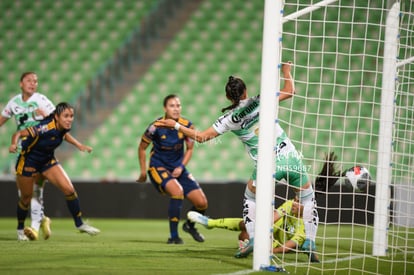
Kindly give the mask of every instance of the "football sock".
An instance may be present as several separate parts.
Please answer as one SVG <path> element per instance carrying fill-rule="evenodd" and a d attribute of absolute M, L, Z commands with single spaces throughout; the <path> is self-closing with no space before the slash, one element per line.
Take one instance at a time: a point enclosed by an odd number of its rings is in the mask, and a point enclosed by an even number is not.
<path fill-rule="evenodd" d="M 74 220 L 76 228 L 82 225 L 83 224 L 82 217 L 81 219 L 82 214 L 80 210 L 80 202 L 76 192 L 72 193 L 74 194 L 68 195 L 66 197 L 67 206 Z"/>
<path fill-rule="evenodd" d="M 244 221 L 243 220 L 242 218 L 223 218 L 219 219 L 208 219 L 208 227 L 221 228 L 233 231 L 239 231 L 241 230 L 240 226 L 240 222 Z"/>
<path fill-rule="evenodd" d="M 40 225 L 44 215 L 43 212 L 43 187 L 41 187 L 37 184 L 34 184 L 33 191 L 33 196 L 31 202 L 30 212 L 31 216 L 31 227 L 37 231 L 39 231 Z"/>
<path fill-rule="evenodd" d="M 256 205 L 255 201 L 245 198 L 243 204 L 243 219 L 246 229 L 247 232 L 250 237 L 250 238 L 254 238 L 255 228 L 255 214 Z"/>
<path fill-rule="evenodd" d="M 28 205 L 24 205 L 19 199 L 17 206 L 17 218 L 18 222 L 17 229 L 19 230 L 23 230 L 24 228 L 24 223 L 27 216 L 29 210 L 29 206 Z"/>
<path fill-rule="evenodd" d="M 178 237 L 179 236 L 178 231 L 178 225 L 180 218 L 180 214 L 182 209 L 183 199 L 182 197 L 174 198 L 176 197 L 171 197 L 169 204 L 168 212 L 169 220 L 170 234 L 173 239 Z"/>
<path fill-rule="evenodd" d="M 315 242 L 316 235 L 318 227 L 319 219 L 317 210 L 315 207 L 314 199 L 310 200 L 312 201 L 307 201 L 303 203 L 304 207 L 303 214 L 303 218 L 305 229 L 306 239 L 308 239 L 314 242 Z"/>

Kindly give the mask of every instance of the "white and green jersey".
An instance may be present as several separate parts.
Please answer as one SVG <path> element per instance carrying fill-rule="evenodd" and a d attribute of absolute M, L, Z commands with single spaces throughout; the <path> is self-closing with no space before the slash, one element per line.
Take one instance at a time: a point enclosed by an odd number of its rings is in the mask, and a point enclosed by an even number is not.
<path fill-rule="evenodd" d="M 55 109 L 54 104 L 45 96 L 39 93 L 34 93 L 27 101 L 23 101 L 22 94 L 16 95 L 10 100 L 2 111 L 0 115 L 9 119 L 14 116 L 18 130 L 24 129 L 38 124 L 44 117 L 36 115 L 35 110 L 40 109 L 44 111 L 49 116 Z"/>
<path fill-rule="evenodd" d="M 260 98 L 258 95 L 250 98 L 240 101 L 239 106 L 223 115 L 216 120 L 212 126 L 219 135 L 229 131 L 233 132 L 241 141 L 244 145 L 250 157 L 255 161 L 257 161 L 258 149 L 258 142 L 259 126 L 258 128 Z M 276 124 L 276 153 L 278 156 L 287 155 L 291 152 L 296 152 L 296 149 L 279 124 Z"/>

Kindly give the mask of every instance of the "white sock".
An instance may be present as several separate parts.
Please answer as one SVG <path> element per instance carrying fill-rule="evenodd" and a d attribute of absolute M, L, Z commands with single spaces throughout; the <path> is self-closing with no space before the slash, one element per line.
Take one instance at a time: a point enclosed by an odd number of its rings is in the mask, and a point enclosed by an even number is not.
<path fill-rule="evenodd" d="M 311 241 L 315 242 L 318 226 L 319 220 L 318 213 L 316 207 L 316 203 L 315 199 L 312 198 L 311 200 L 307 200 L 301 203 L 304 205 L 303 215 L 303 219 L 305 228 L 306 239 L 310 239 Z"/>
<path fill-rule="evenodd" d="M 256 204 L 255 201 L 246 198 L 244 199 L 243 208 L 243 220 L 245 224 L 246 230 L 249 235 L 250 239 L 254 238 L 255 230 L 255 208 Z"/>
<path fill-rule="evenodd" d="M 42 220 L 44 216 L 43 209 L 43 188 L 36 184 L 34 184 L 33 191 L 33 195 L 31 201 L 31 211 L 30 209 L 31 217 L 31 227 L 37 231 L 39 231 L 40 225 Z"/>

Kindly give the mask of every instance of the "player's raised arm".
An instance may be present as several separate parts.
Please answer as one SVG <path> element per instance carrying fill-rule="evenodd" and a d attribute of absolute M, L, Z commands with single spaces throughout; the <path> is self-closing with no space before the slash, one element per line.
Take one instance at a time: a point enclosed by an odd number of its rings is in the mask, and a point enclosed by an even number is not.
<path fill-rule="evenodd" d="M 291 97 L 292 97 L 295 92 L 295 89 L 294 80 L 291 74 L 291 62 L 286 63 L 282 64 L 282 72 L 283 76 L 282 79 L 284 79 L 284 86 L 281 90 L 281 92 L 279 97 L 279 101 L 282 101 Z"/>

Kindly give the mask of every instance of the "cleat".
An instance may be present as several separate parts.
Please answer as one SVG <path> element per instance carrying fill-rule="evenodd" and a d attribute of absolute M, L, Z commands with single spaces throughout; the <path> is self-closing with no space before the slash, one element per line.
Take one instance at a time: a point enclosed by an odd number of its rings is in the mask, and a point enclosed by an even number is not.
<path fill-rule="evenodd" d="M 311 239 L 306 239 L 301 248 L 304 251 L 316 251 L 316 247 L 315 242 L 310 240 Z"/>
<path fill-rule="evenodd" d="M 196 228 L 194 227 L 190 227 L 187 221 L 186 223 L 184 223 L 182 228 L 183 230 L 184 231 L 188 233 L 192 236 L 195 241 L 200 242 L 204 242 L 204 236 L 198 232 Z"/>
<path fill-rule="evenodd" d="M 239 248 L 237 252 L 235 253 L 234 257 L 239 258 L 244 258 L 248 256 L 249 254 L 253 252 L 254 244 L 254 239 L 252 238 L 253 239 L 243 241 L 239 241 Z"/>
<path fill-rule="evenodd" d="M 167 244 L 184 244 L 183 240 L 179 237 L 174 237 L 176 238 L 170 238 L 167 240 Z"/>
<path fill-rule="evenodd" d="M 310 240 L 311 239 L 306 239 L 301 248 L 302 252 L 303 251 L 309 256 L 310 262 L 316 263 L 320 263 L 319 258 L 315 252 L 316 251 L 316 247 L 315 242 Z"/>
<path fill-rule="evenodd" d="M 204 226 L 208 229 L 210 229 L 212 228 L 208 226 L 208 222 L 209 218 L 206 216 L 205 216 L 198 212 L 194 211 L 189 211 L 187 214 L 187 218 L 191 221 L 197 223 L 198 223 Z"/>
<path fill-rule="evenodd" d="M 30 240 L 33 241 L 38 240 L 38 232 L 34 229 L 30 227 L 25 227 L 23 231 L 24 231 L 24 235 Z"/>
<path fill-rule="evenodd" d="M 319 258 L 315 252 L 310 252 L 309 255 L 310 261 L 313 263 L 317 263 L 321 262 L 319 260 Z"/>
<path fill-rule="evenodd" d="M 42 234 L 44 239 L 47 240 L 51 235 L 51 229 L 50 227 L 51 221 L 49 217 L 44 216 L 41 222 L 40 229 L 41 227 Z"/>
<path fill-rule="evenodd" d="M 29 238 L 25 235 L 24 230 L 17 230 L 17 240 L 20 241 L 29 241 Z"/>
<path fill-rule="evenodd" d="M 84 223 L 85 224 L 81 224 L 83 225 L 77 227 L 77 228 L 80 232 L 81 233 L 86 233 L 92 236 L 96 235 L 101 232 L 100 231 L 100 230 L 96 228 Z"/>

